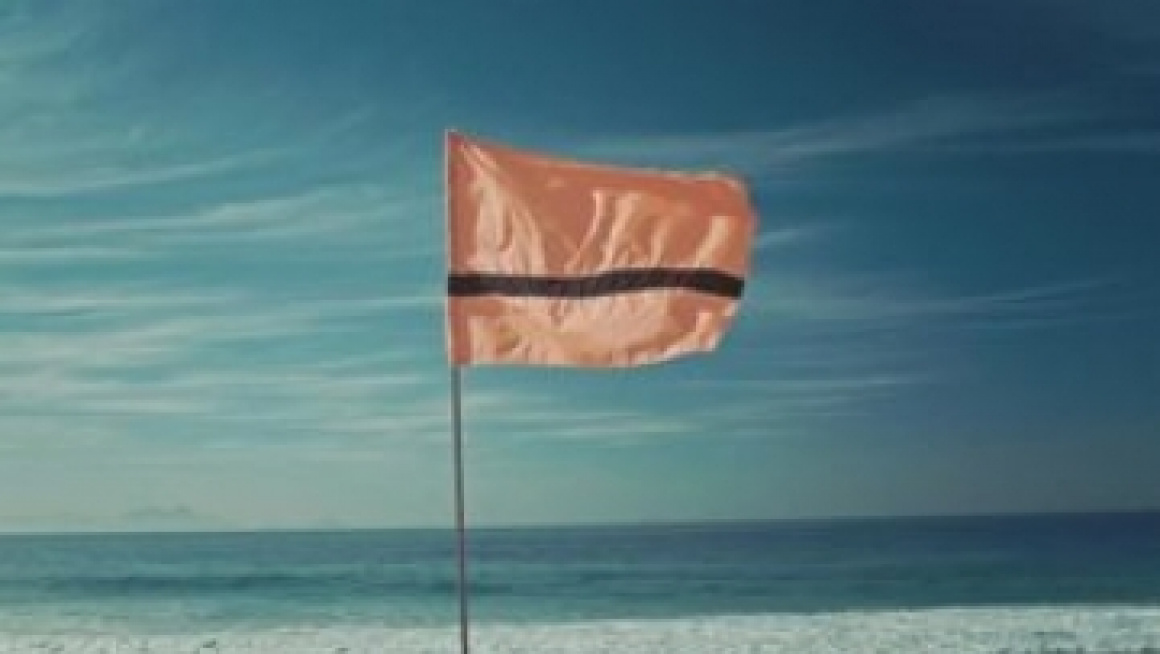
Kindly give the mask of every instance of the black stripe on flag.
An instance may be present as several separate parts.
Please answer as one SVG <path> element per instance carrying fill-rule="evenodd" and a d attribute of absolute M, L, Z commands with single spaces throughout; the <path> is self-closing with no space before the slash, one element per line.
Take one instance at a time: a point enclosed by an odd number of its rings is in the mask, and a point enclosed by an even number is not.
<path fill-rule="evenodd" d="M 669 289 L 691 290 L 731 298 L 740 298 L 745 282 L 740 277 L 712 269 L 684 268 L 644 268 L 615 270 L 582 277 L 563 277 L 486 273 L 451 273 L 448 277 L 448 295 L 455 296 L 504 295 L 517 297 L 582 298 L 602 296 L 627 292 Z"/>

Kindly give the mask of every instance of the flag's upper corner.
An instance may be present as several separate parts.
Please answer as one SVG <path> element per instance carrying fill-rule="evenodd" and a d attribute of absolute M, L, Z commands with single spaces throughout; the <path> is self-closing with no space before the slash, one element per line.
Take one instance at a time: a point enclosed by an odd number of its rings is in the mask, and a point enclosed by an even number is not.
<path fill-rule="evenodd" d="M 472 151 L 489 157 L 496 156 L 510 157 L 537 165 L 559 166 L 578 171 L 591 171 L 614 175 L 689 180 L 724 183 L 735 191 L 747 194 L 749 186 L 744 175 L 738 171 L 717 169 L 681 170 L 660 167 L 593 161 L 546 153 L 536 150 L 522 148 L 465 133 L 455 128 L 445 128 L 445 146 L 454 158 Z"/>

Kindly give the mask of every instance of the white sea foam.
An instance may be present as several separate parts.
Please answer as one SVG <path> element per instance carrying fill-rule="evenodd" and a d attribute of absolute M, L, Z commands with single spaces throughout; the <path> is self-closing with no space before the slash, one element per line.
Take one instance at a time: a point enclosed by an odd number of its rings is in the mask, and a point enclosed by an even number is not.
<path fill-rule="evenodd" d="M 691 618 L 658 620 L 606 621 L 548 625 L 478 625 L 473 635 L 473 651 L 483 654 L 598 654 L 602 653 L 725 654 L 755 654 L 792 652 L 796 654 L 894 654 L 914 652 L 940 654 L 1160 654 L 1160 608 L 995 608 Z M 0 653 L 117 654 L 360 654 L 367 653 L 448 654 L 458 651 L 455 629 L 352 628 L 274 629 L 174 635 L 140 634 L 45 635 L 29 634 L 5 635 L 0 625 Z"/>

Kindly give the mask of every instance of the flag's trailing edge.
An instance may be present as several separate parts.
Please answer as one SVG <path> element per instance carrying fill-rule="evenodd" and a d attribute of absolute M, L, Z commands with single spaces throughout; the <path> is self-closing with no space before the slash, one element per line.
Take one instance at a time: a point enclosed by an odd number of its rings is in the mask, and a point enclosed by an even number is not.
<path fill-rule="evenodd" d="M 591 164 L 532 153 L 448 132 L 446 146 L 448 258 L 447 339 L 451 365 L 497 364 L 614 367 L 640 365 L 713 349 L 731 322 L 744 285 L 756 221 L 743 182 L 727 175 L 653 171 Z"/>

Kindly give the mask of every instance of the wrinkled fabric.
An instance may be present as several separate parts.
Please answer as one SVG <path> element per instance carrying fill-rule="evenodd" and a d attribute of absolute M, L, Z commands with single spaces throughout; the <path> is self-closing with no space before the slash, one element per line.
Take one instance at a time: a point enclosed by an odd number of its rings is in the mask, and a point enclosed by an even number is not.
<path fill-rule="evenodd" d="M 736 313 L 738 297 L 684 282 L 706 276 L 745 279 L 756 221 L 743 182 L 725 175 L 651 171 L 582 163 L 523 151 L 450 133 L 447 140 L 448 272 L 453 281 L 472 282 L 475 275 L 492 277 L 488 291 L 465 294 L 454 289 L 479 288 L 481 284 L 454 283 L 447 302 L 448 352 L 452 365 L 501 364 L 603 367 L 641 365 L 714 349 Z M 576 283 L 613 273 L 612 279 L 631 277 L 644 281 L 629 289 L 587 287 L 590 294 L 577 298 Z M 506 276 L 518 277 L 520 293 L 503 291 Z"/>

